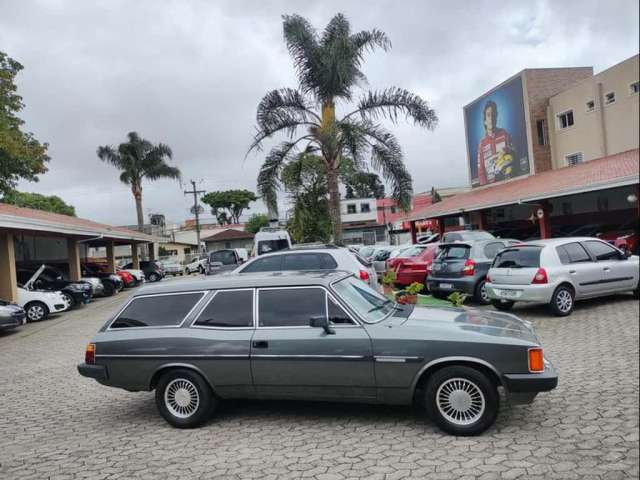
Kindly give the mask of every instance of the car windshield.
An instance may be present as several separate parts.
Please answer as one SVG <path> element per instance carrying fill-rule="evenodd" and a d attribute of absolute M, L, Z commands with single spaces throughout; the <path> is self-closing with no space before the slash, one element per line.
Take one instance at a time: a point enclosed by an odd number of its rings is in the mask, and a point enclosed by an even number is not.
<path fill-rule="evenodd" d="M 494 268 L 536 268 L 540 267 L 540 255 L 542 248 L 537 246 L 528 246 L 526 247 L 510 248 L 502 251 L 495 257 L 493 265 Z"/>
<path fill-rule="evenodd" d="M 363 282 L 351 276 L 335 283 L 333 287 L 343 300 L 350 306 L 368 323 L 376 323 L 384 319 L 394 310 L 395 306 L 393 302 L 371 288 Z"/>
<path fill-rule="evenodd" d="M 461 232 L 463 238 L 467 240 L 482 240 L 495 238 L 491 233 L 484 231 L 465 231 Z"/>

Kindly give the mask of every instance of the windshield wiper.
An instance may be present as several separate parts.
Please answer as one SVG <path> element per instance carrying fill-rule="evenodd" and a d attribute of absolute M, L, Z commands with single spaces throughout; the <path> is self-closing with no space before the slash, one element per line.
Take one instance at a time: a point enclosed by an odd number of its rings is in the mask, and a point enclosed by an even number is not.
<path fill-rule="evenodd" d="M 371 313 L 375 311 L 377 311 L 383 308 L 390 303 L 394 303 L 390 300 L 388 299 L 383 302 L 383 303 L 379 305 L 374 307 L 367 311 L 367 313 Z"/>

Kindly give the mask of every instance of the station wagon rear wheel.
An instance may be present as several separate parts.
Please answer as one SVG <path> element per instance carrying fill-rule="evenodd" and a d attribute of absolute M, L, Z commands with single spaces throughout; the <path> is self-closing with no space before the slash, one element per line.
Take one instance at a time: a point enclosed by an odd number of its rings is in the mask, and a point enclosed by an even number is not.
<path fill-rule="evenodd" d="M 168 372 L 161 377 L 156 386 L 156 402 L 159 412 L 166 421 L 177 428 L 193 428 L 199 426 L 208 419 L 216 406 L 217 402 L 208 384 L 198 373 L 185 369 L 176 369 Z"/>
<path fill-rule="evenodd" d="M 499 405 L 499 396 L 495 385 L 485 374 L 476 369 L 464 366 L 451 366 L 442 369 L 434 373 L 429 380 L 425 389 L 427 414 L 441 429 L 450 434 L 463 436 L 480 434 L 494 423 L 497 416 Z"/>

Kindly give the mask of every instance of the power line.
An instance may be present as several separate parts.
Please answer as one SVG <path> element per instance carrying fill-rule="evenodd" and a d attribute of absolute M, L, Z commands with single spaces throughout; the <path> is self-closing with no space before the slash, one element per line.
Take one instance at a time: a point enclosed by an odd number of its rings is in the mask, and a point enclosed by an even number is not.
<path fill-rule="evenodd" d="M 199 215 L 198 194 L 205 193 L 205 190 L 196 190 L 196 182 L 193 180 L 189 181 L 192 185 L 192 190 L 184 191 L 184 194 L 187 195 L 192 194 L 194 199 L 194 204 L 193 208 L 195 216 L 196 228 L 197 248 L 200 252 L 200 228 Z"/>

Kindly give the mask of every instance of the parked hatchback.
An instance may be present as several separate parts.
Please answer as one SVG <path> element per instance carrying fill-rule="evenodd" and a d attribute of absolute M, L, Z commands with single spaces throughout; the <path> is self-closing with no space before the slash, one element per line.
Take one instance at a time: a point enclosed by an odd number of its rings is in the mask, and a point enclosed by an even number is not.
<path fill-rule="evenodd" d="M 407 286 L 415 282 L 424 284 L 427 287 L 427 280 L 428 270 L 431 266 L 439 247 L 438 242 L 424 245 L 416 245 L 406 250 L 396 257 L 387 260 L 387 269 L 396 272 L 396 277 L 395 284 L 402 286 Z"/>
<path fill-rule="evenodd" d="M 332 245 L 304 247 L 297 247 L 257 257 L 235 270 L 234 273 L 250 273 L 284 271 L 306 271 L 339 270 L 350 272 L 360 279 L 366 282 L 373 288 L 377 289 L 377 275 L 370 262 L 366 261 L 358 255 L 345 248 Z"/>
<path fill-rule="evenodd" d="M 356 402 L 403 405 L 424 404 L 426 415 L 445 431 L 457 435 L 476 435 L 490 427 L 498 416 L 501 386 L 509 403 L 531 403 L 539 392 L 555 389 L 558 379 L 553 367 L 547 360 L 531 324 L 503 312 L 445 308 L 425 308 L 395 304 L 347 272 L 309 272 L 214 276 L 162 286 L 146 286 L 135 294 L 99 331 L 85 350 L 85 362 L 77 366 L 80 374 L 103 384 L 131 391 L 155 391 L 156 406 L 165 421 L 178 428 L 196 427 L 207 421 L 221 400 L 245 398 Z"/>
<path fill-rule="evenodd" d="M 153 283 L 162 280 L 165 276 L 165 271 L 159 263 L 155 261 L 140 261 L 139 265 L 145 276 L 146 280 Z M 124 269 L 129 269 L 133 268 L 133 263 L 129 263 L 122 268 Z"/>
<path fill-rule="evenodd" d="M 454 291 L 462 292 L 472 296 L 477 303 L 484 304 L 490 304 L 490 299 L 486 293 L 485 282 L 486 275 L 496 254 L 509 245 L 519 241 L 511 240 L 490 238 L 489 239 L 465 242 L 441 243 L 428 275 L 428 289 L 433 296 L 444 299 Z"/>
<path fill-rule="evenodd" d="M 501 310 L 507 310 L 513 307 L 515 302 L 535 302 L 548 304 L 555 315 L 566 316 L 572 312 L 576 300 L 633 291 L 638 298 L 639 268 L 639 257 L 626 254 L 604 241 L 593 238 L 579 237 L 543 240 L 512 246 L 498 254 L 489 273 L 486 285 L 487 292 L 494 306 Z"/>

